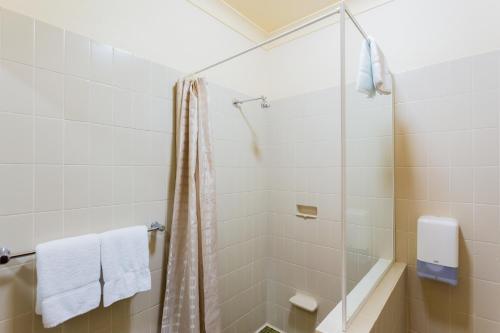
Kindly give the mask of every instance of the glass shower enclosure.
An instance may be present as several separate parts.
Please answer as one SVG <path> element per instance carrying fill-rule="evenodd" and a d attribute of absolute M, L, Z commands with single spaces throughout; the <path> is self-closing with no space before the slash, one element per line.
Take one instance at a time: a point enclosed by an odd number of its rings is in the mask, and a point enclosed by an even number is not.
<path fill-rule="evenodd" d="M 329 17 L 338 17 L 338 24 L 324 31 L 332 32 L 331 39 L 321 42 L 334 44 L 325 55 L 333 65 L 324 75 L 330 80 L 328 85 L 317 90 L 296 93 L 275 99 L 264 90 L 262 94 L 271 98 L 264 109 L 260 103 L 232 104 L 235 99 L 242 100 L 254 98 L 215 84 L 209 85 L 217 179 L 219 283 L 219 298 L 224 332 L 259 332 L 265 325 L 283 332 L 313 333 L 341 333 L 394 261 L 394 157 L 393 104 L 392 95 L 367 97 L 356 90 L 356 80 L 361 43 L 367 36 L 344 4 L 340 3 L 338 8 L 323 16 L 205 68 L 194 74 L 210 69 Z M 291 299 L 300 293 L 316 301 L 317 309 L 311 313 L 291 303 Z"/>

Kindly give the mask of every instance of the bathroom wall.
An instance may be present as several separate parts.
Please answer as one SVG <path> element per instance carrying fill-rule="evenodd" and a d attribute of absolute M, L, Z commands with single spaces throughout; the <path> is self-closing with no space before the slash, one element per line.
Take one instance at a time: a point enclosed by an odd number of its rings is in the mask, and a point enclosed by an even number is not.
<path fill-rule="evenodd" d="M 268 322 L 287 332 L 309 333 L 341 299 L 341 220 L 340 196 L 341 192 L 340 163 L 340 116 L 339 89 L 335 87 L 273 101 L 266 112 L 268 139 L 266 146 L 267 187 L 269 191 L 269 213 L 267 318 Z M 379 258 L 393 259 L 392 198 L 392 100 L 389 96 L 369 99 L 355 91 L 353 84 L 348 86 L 347 146 L 346 151 L 348 164 L 347 179 L 347 233 L 348 253 L 347 258 L 349 290 L 357 284 Z M 311 295 L 319 301 L 318 314 L 310 314 L 292 306 L 288 300 L 298 291 Z M 297 215 L 297 204 L 317 206 L 317 219 L 305 219 Z"/>
<path fill-rule="evenodd" d="M 187 73 L 201 68 L 249 47 L 254 44 L 249 40 L 185 0 L 140 0 L 85 0 L 46 0 L 42 1 L 24 0 L 0 0 L 0 6 L 89 37 L 97 41 L 130 51 L 135 55 Z M 248 94 L 261 94 L 262 82 L 267 75 L 262 64 L 265 54 L 264 50 L 257 50 L 252 53 L 234 60 L 207 73 L 212 81 Z M 254 68 L 250 72 L 247 68 Z"/>
<path fill-rule="evenodd" d="M 217 195 L 219 266 L 219 289 L 222 317 L 223 333 L 254 332 L 265 323 L 266 278 L 266 263 L 267 205 L 265 191 L 265 173 L 262 146 L 265 141 L 264 112 L 257 104 L 245 104 L 240 110 L 231 104 L 235 98 L 249 98 L 240 93 L 210 83 L 209 87 L 213 129 Z"/>
<path fill-rule="evenodd" d="M 39 242 L 138 224 L 149 224 L 154 221 L 166 223 L 167 208 L 172 194 L 168 185 L 171 181 L 172 130 L 172 85 L 180 73 L 157 64 L 133 56 L 129 53 L 27 17 L 2 9 L 0 13 L 1 28 L 0 93 L 1 158 L 0 171 L 0 244 L 8 247 L 15 253 L 32 250 Z M 51 331 L 60 332 L 121 332 L 156 330 L 163 283 L 162 271 L 164 234 L 150 235 L 152 290 L 108 308 L 94 311 L 70 321 Z M 9 265 L 0 267 L 0 332 L 42 332 L 40 317 L 33 314 L 35 278 L 34 257 L 12 260 Z"/>
<path fill-rule="evenodd" d="M 0 148 L 0 244 L 8 247 L 15 253 L 32 250 L 39 242 L 157 221 L 168 225 L 170 221 L 173 178 L 171 167 L 173 160 L 173 84 L 182 74 L 177 71 L 135 56 L 127 52 L 13 12 L 0 9 L 0 131 L 2 138 Z M 220 297 L 225 332 L 251 332 L 265 322 L 265 256 L 266 206 L 262 195 L 264 178 L 259 158 L 259 140 L 263 140 L 263 115 L 254 109 L 248 116 L 248 124 L 231 103 L 233 98 L 243 96 L 234 91 L 209 83 L 218 192 Z M 157 233 L 150 236 L 152 290 L 116 304 L 106 309 L 101 308 L 69 321 L 50 332 L 157 332 L 164 284 L 164 234 Z M 43 332 L 40 317 L 33 313 L 36 275 L 33 257 L 26 257 L 0 267 L 0 332 Z"/>
<path fill-rule="evenodd" d="M 396 146 L 396 250 L 397 260 L 409 263 L 407 297 L 409 311 L 409 332 L 416 333 L 445 332 L 500 332 L 500 304 L 499 251 L 500 247 L 499 210 L 499 185 L 498 164 L 499 147 L 498 126 L 500 106 L 500 51 L 493 52 L 426 67 L 397 75 Z M 453 288 L 445 284 L 417 278 L 415 270 L 416 254 L 416 232 L 417 218 L 424 214 L 430 214 L 456 217 L 460 225 L 460 242 L 459 285 Z"/>
<path fill-rule="evenodd" d="M 266 163 L 268 174 L 269 206 L 268 269 L 267 322 L 287 332 L 313 332 L 315 326 L 340 301 L 341 273 L 340 177 L 340 125 L 338 121 L 340 115 L 339 90 L 333 88 L 271 102 L 271 108 L 267 110 L 267 122 L 268 140 L 266 144 Z M 292 306 L 289 301 L 297 290 L 314 296 L 319 304 L 318 314 L 311 314 Z M 297 204 L 318 206 L 318 219 L 305 219 L 297 216 Z"/>
<path fill-rule="evenodd" d="M 489 0 L 477 0 L 472 3 L 465 1 L 443 0 L 439 1 L 427 0 L 416 1 L 408 0 L 394 0 L 355 16 L 367 34 L 375 38 L 384 51 L 393 72 L 399 73 L 446 61 L 500 49 L 500 24 L 497 18 L 500 11 L 500 2 Z M 339 59 L 339 25 L 335 24 L 270 50 L 267 57 L 269 75 L 274 79 L 268 81 L 269 95 L 276 99 L 338 85 Z M 349 28 L 346 40 L 348 54 L 358 54 L 355 48 L 359 47 L 359 43 L 351 43 L 358 40 L 358 32 Z M 356 73 L 348 71 L 348 75 Z"/>

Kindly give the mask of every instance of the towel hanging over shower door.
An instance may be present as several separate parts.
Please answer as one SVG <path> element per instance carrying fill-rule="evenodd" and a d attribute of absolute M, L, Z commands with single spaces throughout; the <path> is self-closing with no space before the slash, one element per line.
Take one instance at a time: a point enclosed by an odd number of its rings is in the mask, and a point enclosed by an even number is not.
<path fill-rule="evenodd" d="M 162 333 L 220 333 L 220 313 L 217 296 L 216 245 L 215 177 L 208 110 L 207 85 L 203 79 L 178 81 L 176 88 L 176 174 L 173 214 L 166 283 L 166 289 L 162 320 Z"/>

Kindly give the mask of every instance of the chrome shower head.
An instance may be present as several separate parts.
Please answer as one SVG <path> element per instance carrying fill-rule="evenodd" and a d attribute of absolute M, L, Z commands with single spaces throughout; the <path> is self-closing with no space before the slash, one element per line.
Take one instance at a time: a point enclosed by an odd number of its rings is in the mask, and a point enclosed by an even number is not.
<path fill-rule="evenodd" d="M 271 105 L 270 104 L 265 96 L 260 96 L 262 97 L 252 98 L 244 100 L 235 99 L 232 103 L 235 107 L 240 108 L 244 103 L 261 100 L 261 108 L 264 109 L 270 108 Z"/>
<path fill-rule="evenodd" d="M 268 99 L 264 96 L 261 97 L 262 101 L 261 104 L 261 108 L 266 109 L 266 108 L 270 108 L 271 105 L 270 104 L 267 100 Z"/>

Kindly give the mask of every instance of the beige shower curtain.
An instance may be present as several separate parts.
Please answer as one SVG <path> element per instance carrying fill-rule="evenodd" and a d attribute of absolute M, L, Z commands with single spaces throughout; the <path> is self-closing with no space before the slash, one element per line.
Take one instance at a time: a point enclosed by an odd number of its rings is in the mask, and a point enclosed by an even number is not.
<path fill-rule="evenodd" d="M 173 214 L 166 283 L 166 289 L 162 320 L 162 333 L 220 333 L 220 314 L 217 296 L 216 247 L 215 177 L 210 130 L 206 81 L 202 79 L 178 81 L 176 88 L 176 175 Z"/>

